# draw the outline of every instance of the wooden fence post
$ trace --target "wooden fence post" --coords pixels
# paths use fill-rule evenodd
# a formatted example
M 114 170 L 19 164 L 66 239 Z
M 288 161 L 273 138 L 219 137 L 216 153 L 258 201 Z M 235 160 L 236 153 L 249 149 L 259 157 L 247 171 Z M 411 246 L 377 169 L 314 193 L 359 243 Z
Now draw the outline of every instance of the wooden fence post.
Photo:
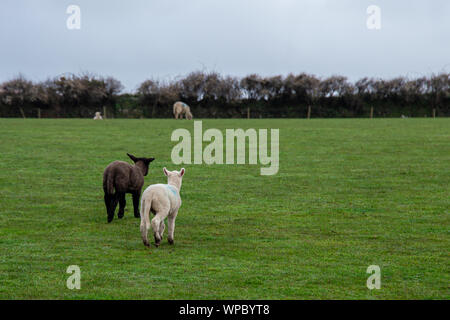
M 103 118 L 106 119 L 107 117 L 106 110 L 106 106 L 103 106 Z
M 38 108 L 38 117 L 40 120 L 41 116 L 41 110 L 42 109 Z
M 310 119 L 311 115 L 311 106 L 310 105 L 308 106 L 307 119 Z
M 250 119 L 250 107 L 248 107 L 247 110 L 247 118 Z
M 437 109 L 433 108 L 433 112 L 432 113 L 434 119 L 436 116 L 436 110 Z
M 26 119 L 25 113 L 24 112 L 22 108 L 23 107 L 19 107 L 20 112 L 24 120 L 25 119 Z
M 374 108 L 372 107 L 371 106 L 370 113 L 370 117 L 372 120 L 373 116 Z

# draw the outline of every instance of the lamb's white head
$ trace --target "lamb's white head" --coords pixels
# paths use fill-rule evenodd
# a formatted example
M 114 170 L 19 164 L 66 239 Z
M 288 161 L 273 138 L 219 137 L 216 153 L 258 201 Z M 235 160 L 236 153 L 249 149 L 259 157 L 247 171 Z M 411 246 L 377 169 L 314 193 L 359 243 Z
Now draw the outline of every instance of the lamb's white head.
M 181 189 L 182 181 L 182 177 L 183 177 L 185 173 L 185 169 L 183 168 L 179 171 L 169 171 L 164 167 L 163 169 L 164 173 L 168 178 L 168 184 L 177 187 L 179 191 Z

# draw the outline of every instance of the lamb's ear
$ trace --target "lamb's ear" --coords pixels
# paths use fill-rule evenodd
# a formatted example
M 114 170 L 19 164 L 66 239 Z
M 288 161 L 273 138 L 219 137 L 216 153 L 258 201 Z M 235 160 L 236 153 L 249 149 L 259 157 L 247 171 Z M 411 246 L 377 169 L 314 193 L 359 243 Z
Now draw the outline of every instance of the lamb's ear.
M 168 176 L 169 175 L 167 170 L 164 166 L 163 171 L 166 176 Z
M 155 160 L 155 158 L 147 158 L 146 157 L 145 162 L 148 164 Z
M 138 159 L 134 156 L 128 153 L 127 154 L 129 157 L 133 162 L 137 162 Z
M 185 169 L 183 167 L 180 171 L 179 175 L 180 175 L 181 178 L 185 173 Z

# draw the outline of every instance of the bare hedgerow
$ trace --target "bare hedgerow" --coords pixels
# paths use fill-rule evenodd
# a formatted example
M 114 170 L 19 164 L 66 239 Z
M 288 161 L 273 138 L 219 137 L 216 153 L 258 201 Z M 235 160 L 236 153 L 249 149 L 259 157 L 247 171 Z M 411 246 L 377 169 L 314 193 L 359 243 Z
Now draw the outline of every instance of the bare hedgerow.
M 0 116 L 36 116 L 36 109 L 45 110 L 45 116 L 56 117 L 89 117 L 106 107 L 113 116 L 118 109 L 119 116 L 132 117 L 172 117 L 171 107 L 175 101 L 183 101 L 189 105 L 198 117 L 304 117 L 312 111 L 313 117 L 367 117 L 371 108 L 376 116 L 425 116 L 435 114 L 442 116 L 450 116 L 450 97 L 449 80 L 450 74 L 445 72 L 417 78 L 398 77 L 391 79 L 364 78 L 352 83 L 345 77 L 337 75 L 325 78 L 321 78 L 305 73 L 267 76 L 263 77 L 257 74 L 251 74 L 242 78 L 223 76 L 217 72 L 195 71 L 183 77 L 168 81 L 153 79 L 144 81 L 135 93 L 122 93 L 123 87 L 119 81 L 111 77 L 100 77 L 85 72 L 79 75 L 65 74 L 43 82 L 33 83 L 21 75 L 0 84 Z

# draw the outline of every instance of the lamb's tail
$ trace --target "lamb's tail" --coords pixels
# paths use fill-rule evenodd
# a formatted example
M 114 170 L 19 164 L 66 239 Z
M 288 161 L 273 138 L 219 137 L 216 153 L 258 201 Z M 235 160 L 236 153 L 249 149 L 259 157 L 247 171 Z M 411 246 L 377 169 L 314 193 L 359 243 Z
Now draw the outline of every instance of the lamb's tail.
M 108 194 L 114 194 L 114 178 L 111 172 L 105 172 L 103 176 L 103 188 L 105 193 Z
M 106 178 L 106 190 L 108 194 L 114 194 L 114 184 L 113 177 L 110 175 L 109 174 Z
M 151 197 L 149 197 L 146 201 L 146 197 L 142 196 L 141 205 L 141 209 L 140 213 L 141 219 L 141 223 L 140 227 L 142 238 L 144 245 L 149 246 L 148 237 L 148 229 L 149 231 L 151 225 L 150 222 L 150 213 L 152 201 Z

